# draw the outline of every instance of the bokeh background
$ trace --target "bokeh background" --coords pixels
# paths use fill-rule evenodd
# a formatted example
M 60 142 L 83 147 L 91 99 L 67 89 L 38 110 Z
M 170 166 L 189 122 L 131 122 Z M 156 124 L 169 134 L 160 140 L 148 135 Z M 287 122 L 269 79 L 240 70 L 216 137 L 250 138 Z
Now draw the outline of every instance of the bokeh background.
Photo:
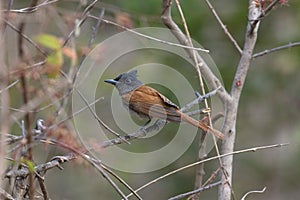
M 240 102 L 237 124 L 237 137 L 235 146 L 236 150 L 257 146 L 289 142 L 289 146 L 250 153 L 241 154 L 234 156 L 234 167 L 233 188 L 237 199 L 250 190 L 257 190 L 266 187 L 266 191 L 262 194 L 253 194 L 253 199 L 297 199 L 300 194 L 299 188 L 300 166 L 300 113 L 300 47 L 294 47 L 255 58 L 252 63 Z M 222 76 L 226 88 L 230 90 L 234 74 L 239 61 L 240 55 L 224 33 L 204 1 L 197 0 L 181 1 L 182 6 L 192 38 L 209 50 L 212 57 Z M 102 176 L 84 162 L 65 163 L 64 170 L 54 169 L 46 173 L 46 184 L 52 199 L 119 199 L 118 195 Z M 300 40 L 300 1 L 290 0 L 287 6 L 277 6 L 261 23 L 255 53 Z M 98 16 L 99 9 L 105 8 L 104 18 L 118 23 L 129 28 L 150 27 L 164 27 L 160 19 L 161 7 L 161 2 L 154 0 L 143 1 L 137 0 L 103 0 L 90 13 Z M 70 0 L 65 0 L 44 8 L 34 15 L 25 31 L 28 35 L 32 36 L 43 33 L 52 34 L 63 38 L 74 25 L 74 20 L 84 10 L 84 1 Z M 219 1 L 211 1 L 219 15 L 241 47 L 243 45 L 247 15 L 248 1 L 233 0 Z M 195 173 L 195 168 L 190 168 L 167 178 L 148 187 L 141 192 L 141 196 L 147 199 L 164 199 L 193 189 Z M 196 161 L 198 154 L 198 136 L 195 141 L 185 153 L 175 162 L 163 169 L 149 173 L 141 174 L 116 172 L 134 188 L 138 187 L 155 178 L 189 163 Z M 164 55 L 149 51 L 146 55 L 135 56 L 135 60 L 124 64 L 131 65 L 139 65 L 153 60 L 161 62 L 182 71 L 185 76 L 189 77 L 194 87 L 197 87 L 198 81 L 195 70 L 191 67 L 185 67 L 185 61 L 170 58 L 168 54 Z M 133 151 L 147 151 L 159 147 L 169 141 L 177 125 L 169 124 L 163 129 L 169 134 L 161 134 L 153 140 L 139 140 L 133 141 L 130 147 L 124 145 L 120 147 Z M 85 47 L 90 36 L 95 20 L 89 18 L 81 29 L 80 34 L 72 43 L 80 51 Z M 96 44 L 123 30 L 102 22 L 94 43 Z M 7 44 L 10 48 L 8 59 L 10 65 L 15 65 L 16 47 L 16 34 L 12 31 L 7 33 Z M 118 130 L 114 122 L 110 120 L 111 114 L 109 108 L 110 102 L 104 100 L 98 106 L 100 110 L 96 110 L 113 129 Z M 53 155 L 60 154 L 62 150 L 50 147 L 41 147 L 43 153 L 38 156 L 40 161 L 45 161 Z M 217 188 L 201 193 L 202 199 L 217 199 Z M 210 162 L 205 165 L 206 179 L 218 167 L 218 163 Z M 99 83 L 99 95 L 110 95 L 113 87 Z M 14 8 L 27 7 L 30 1 L 14 1 Z M 12 92 L 12 105 L 19 105 L 17 90 Z M 174 6 L 173 15 L 176 22 L 183 28 L 178 12 Z M 173 96 L 172 92 L 161 86 L 156 87 L 167 96 Z M 44 110 L 38 114 L 47 119 L 53 110 Z M 107 73 L 108 78 L 112 78 L 123 71 L 113 70 Z M 23 16 L 17 14 L 13 19 L 15 24 Z M 214 156 L 215 152 L 211 151 L 208 156 Z M 159 71 L 150 75 L 161 75 Z M 176 80 L 169 79 L 177 85 Z

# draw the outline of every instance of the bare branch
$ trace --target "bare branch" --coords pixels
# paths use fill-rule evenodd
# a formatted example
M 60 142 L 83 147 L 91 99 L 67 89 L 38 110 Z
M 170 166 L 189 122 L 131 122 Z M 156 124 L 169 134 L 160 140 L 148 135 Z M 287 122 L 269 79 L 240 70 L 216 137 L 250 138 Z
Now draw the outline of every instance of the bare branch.
M 34 171 L 37 173 L 45 172 L 48 170 L 58 166 L 63 163 L 68 162 L 78 157 L 74 154 L 72 153 L 65 156 L 57 156 L 51 159 L 52 160 L 48 162 L 34 167 Z M 27 177 L 29 174 L 30 173 L 28 168 L 22 168 L 18 170 L 11 170 L 4 174 L 6 178 L 23 177 Z
M 1 94 L 3 90 L 7 90 L 14 86 L 15 85 L 20 81 L 18 80 L 15 81 L 7 86 L 6 88 L 0 90 L 0 94 Z
M 185 35 L 173 20 L 171 14 L 171 0 L 163 0 L 162 3 L 163 1 L 162 13 L 161 18 L 163 22 L 170 30 L 173 34 L 178 40 L 181 44 L 186 46 L 190 46 L 188 38 Z M 222 85 L 220 81 L 213 73 L 210 69 L 209 67 L 204 61 L 199 54 L 196 54 L 197 61 L 199 64 L 201 73 L 204 77 L 208 84 L 210 86 L 214 89 L 219 88 L 217 87 L 221 86 L 221 89 L 218 90 L 217 94 L 221 99 L 224 104 L 230 97 L 228 93 L 227 93 L 225 89 Z M 193 50 L 189 49 L 185 49 L 190 57 L 193 58 L 194 54 Z
M 235 39 L 233 37 L 230 33 L 228 29 L 227 28 L 227 27 L 222 21 L 218 15 L 216 11 L 212 5 L 209 0 L 205 0 L 207 4 L 211 10 L 217 21 L 220 25 L 224 32 L 228 37 L 232 43 L 233 44 L 240 54 L 242 54 L 242 50 Z
M 128 144 L 130 143 L 116 132 L 113 130 L 99 118 L 95 112 L 89 105 L 89 104 L 86 99 L 79 90 L 78 91 L 76 87 L 75 89 L 88 108 L 91 113 L 92 113 L 94 117 L 98 122 L 101 126 L 102 126 L 107 130 L 116 136 L 124 142 L 126 142 Z
M 215 183 L 213 183 L 211 184 L 200 188 L 192 191 L 181 194 L 170 198 L 167 200 L 175 200 L 184 198 L 188 196 L 196 194 L 209 189 L 213 188 L 222 184 L 222 183 L 223 182 L 219 181 Z
M 103 18 L 105 11 L 104 9 L 100 9 L 102 10 L 100 11 L 96 25 L 93 27 L 91 28 L 93 29 L 92 34 L 88 43 L 88 47 L 92 47 L 91 46 L 95 38 L 99 28 L 103 19 Z
M 281 46 L 270 49 L 265 50 L 261 52 L 257 53 L 252 56 L 252 58 L 256 58 L 270 53 L 278 51 L 285 49 L 289 49 L 296 46 L 300 46 L 300 42 L 296 42 L 294 43 L 290 43 L 286 45 Z
M 139 197 L 141 196 L 136 193 L 138 192 L 135 192 L 133 188 L 125 182 L 122 178 L 117 175 L 111 170 L 107 167 L 102 164 L 101 163 L 102 168 L 114 177 L 128 189 L 129 189 L 130 193 L 131 191 L 136 198 L 137 196 L 137 199 L 142 200 L 142 197 Z
M 61 0 L 48 0 L 44 1 L 44 2 L 40 4 L 35 6 L 29 7 L 18 9 L 2 10 L 5 12 L 20 13 L 30 13 L 35 12 L 40 8 L 44 6 L 46 6 L 50 4 L 56 3 L 57 2 Z
M 212 157 L 196 162 L 190 164 L 177 169 L 163 175 L 157 178 L 152 180 L 135 190 L 137 192 L 138 192 L 155 183 L 161 180 L 174 174 L 184 170 L 206 162 L 233 155 L 250 152 L 256 152 L 262 150 L 274 148 L 281 147 L 289 145 L 289 143 L 281 143 L 283 144 L 278 144 L 262 146 L 245 149 L 231 152 L 217 156 Z M 126 197 L 128 197 L 132 196 L 132 194 L 130 194 Z
M 197 97 L 198 98 L 193 101 L 189 103 L 180 109 L 180 111 L 184 112 L 189 109 L 193 106 L 197 104 L 198 104 L 204 100 L 209 98 L 217 93 L 217 90 L 221 89 L 221 86 L 219 86 L 219 87 L 210 92 L 206 94 L 202 95 L 200 93 L 196 92 L 195 93 Z
M 4 20 L 7 25 L 13 30 L 15 31 L 27 41 L 31 44 L 41 53 L 46 57 L 47 57 L 47 53 L 39 47 L 39 45 L 34 42 L 31 38 L 26 35 L 20 30 L 8 21 L 6 20 Z
M 256 42 L 257 36 L 257 32 L 260 24 L 258 20 L 262 12 L 262 8 L 259 6 L 257 6 L 254 0 L 249 0 L 248 17 L 249 20 L 248 23 L 245 36 L 245 41 L 242 55 L 238 65 L 232 85 L 231 92 L 231 99 L 227 102 L 225 112 L 226 110 L 223 131 L 228 136 L 223 140 L 221 154 L 226 154 L 234 151 L 234 147 L 236 134 L 236 123 L 239 101 L 246 77 L 247 77 L 248 71 L 252 57 L 253 52 Z M 221 159 L 226 173 L 223 173 L 221 179 L 222 182 L 227 183 L 219 187 L 218 200 L 230 200 L 233 193 L 233 191 L 231 186 L 232 184 L 233 155 L 225 157 Z
M 48 200 L 49 199 L 49 195 L 47 190 L 46 187 L 45 183 L 44 182 L 44 178 L 38 175 L 37 174 L 37 179 L 39 183 L 41 190 L 42 191 L 44 200 Z
M 122 144 L 124 140 L 125 141 L 130 141 L 130 140 L 139 138 L 145 136 L 149 133 L 159 129 L 166 124 L 166 121 L 164 120 L 157 120 L 154 124 L 146 128 L 141 128 L 135 132 L 130 134 L 124 135 L 126 136 L 121 136 L 117 138 L 110 140 L 102 142 L 101 147 L 102 148 L 106 148 L 113 145 Z
M 159 42 L 163 44 L 172 45 L 170 46 L 175 46 L 183 48 L 188 49 L 199 51 L 206 52 L 208 53 L 210 51 L 202 48 L 196 48 L 180 44 L 178 44 L 159 39 L 151 36 L 140 33 L 132 29 L 130 29 L 126 27 L 109 20 L 105 19 L 103 19 L 103 22 L 107 23 L 105 24 L 110 24 L 116 26 L 134 34 L 148 39 L 151 40 Z M 92 15 L 89 15 L 90 18 L 96 19 L 98 18 Z

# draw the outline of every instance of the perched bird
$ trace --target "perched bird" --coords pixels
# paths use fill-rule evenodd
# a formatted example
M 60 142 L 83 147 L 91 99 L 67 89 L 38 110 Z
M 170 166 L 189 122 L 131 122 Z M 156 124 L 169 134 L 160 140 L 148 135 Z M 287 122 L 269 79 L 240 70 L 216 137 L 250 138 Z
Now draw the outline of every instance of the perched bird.
M 140 80 L 137 79 L 137 70 L 133 70 L 126 73 L 123 73 L 114 79 L 105 80 L 105 82 L 114 85 L 117 89 L 122 99 L 124 105 L 129 108 L 129 111 L 134 113 L 143 118 L 148 119 L 147 125 L 151 120 L 153 118 L 157 118 L 166 120 L 170 122 L 180 123 L 185 122 L 190 124 L 212 134 L 221 139 L 224 139 L 224 134 L 214 129 L 202 122 L 196 120 L 187 115 L 180 111 L 177 105 L 172 102 L 167 98 L 156 90 L 148 86 L 143 84 Z
M 36 122 L 35 130 L 34 128 L 33 131 L 35 134 L 40 134 L 44 131 L 45 131 L 47 127 L 44 125 L 44 120 L 42 119 L 38 119 Z

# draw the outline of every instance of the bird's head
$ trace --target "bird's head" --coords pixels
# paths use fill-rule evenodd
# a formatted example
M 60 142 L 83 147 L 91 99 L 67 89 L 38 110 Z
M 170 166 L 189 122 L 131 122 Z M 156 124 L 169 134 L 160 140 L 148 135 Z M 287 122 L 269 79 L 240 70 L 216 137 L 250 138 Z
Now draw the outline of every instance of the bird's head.
M 120 95 L 122 95 L 132 91 L 144 84 L 139 80 L 137 78 L 137 70 L 136 69 L 120 74 L 119 76 L 114 79 L 108 79 L 103 82 L 109 83 L 115 86 L 119 92 Z

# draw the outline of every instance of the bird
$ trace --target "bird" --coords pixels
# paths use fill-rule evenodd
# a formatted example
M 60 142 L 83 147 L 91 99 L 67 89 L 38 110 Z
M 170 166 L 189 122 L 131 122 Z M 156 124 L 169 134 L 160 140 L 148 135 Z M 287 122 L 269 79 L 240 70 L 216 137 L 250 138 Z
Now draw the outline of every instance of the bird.
M 107 79 L 103 81 L 105 82 L 114 85 L 118 91 L 121 98 L 124 106 L 129 109 L 130 113 L 133 113 L 137 115 L 142 118 L 149 119 L 144 126 L 151 122 L 152 118 L 162 119 L 171 122 L 178 123 L 185 122 L 212 134 L 218 138 L 224 140 L 224 134 L 217 130 L 212 128 L 206 124 L 200 121 L 196 120 L 184 113 L 179 110 L 179 107 L 162 94 L 153 88 L 146 85 L 141 82 L 137 77 L 137 69 L 130 70 L 132 71 L 122 73 L 113 79 Z
M 40 134 L 44 132 L 42 131 L 45 131 L 47 127 L 44 125 L 44 120 L 43 119 L 39 119 L 36 121 L 36 125 L 34 129 L 33 130 L 34 134 Z

